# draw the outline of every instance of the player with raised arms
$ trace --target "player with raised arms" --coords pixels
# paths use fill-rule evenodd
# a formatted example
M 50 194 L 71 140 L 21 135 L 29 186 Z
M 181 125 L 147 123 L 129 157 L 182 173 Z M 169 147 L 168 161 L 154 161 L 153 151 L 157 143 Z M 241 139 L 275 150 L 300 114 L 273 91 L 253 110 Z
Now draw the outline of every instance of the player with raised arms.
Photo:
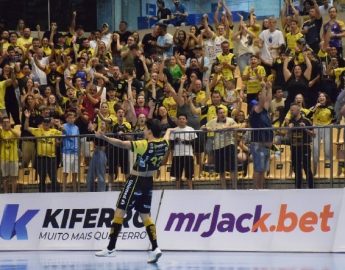
M 149 255 L 147 263 L 156 263 L 162 254 L 157 244 L 156 227 L 150 215 L 153 184 L 153 175 L 159 168 L 169 148 L 169 144 L 170 132 L 174 129 L 168 129 L 162 139 L 160 136 L 161 130 L 159 120 L 153 119 L 147 120 L 147 127 L 144 131 L 144 139 L 135 141 L 122 141 L 118 139 L 108 137 L 102 132 L 97 132 L 96 137 L 100 138 L 115 146 L 125 149 L 129 149 L 138 155 L 132 170 L 118 199 L 114 216 L 111 227 L 110 238 L 107 248 L 95 253 L 96 256 L 103 257 L 115 257 L 115 252 L 116 240 L 121 230 L 125 214 L 133 208 L 140 213 L 140 216 L 144 224 L 152 246 L 152 250 Z

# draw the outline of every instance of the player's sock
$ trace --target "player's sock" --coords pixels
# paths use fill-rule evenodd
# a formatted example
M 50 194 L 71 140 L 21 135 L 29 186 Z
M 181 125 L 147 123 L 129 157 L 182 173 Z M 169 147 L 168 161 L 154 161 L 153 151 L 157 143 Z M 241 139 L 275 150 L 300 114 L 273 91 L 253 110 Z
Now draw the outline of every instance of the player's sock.
M 144 224 L 152 246 L 152 251 L 153 251 L 158 247 L 157 242 L 157 240 L 156 227 L 151 218 L 150 218 L 145 221 L 144 220 Z
M 111 226 L 110 239 L 107 249 L 110 250 L 111 250 L 115 249 L 117 238 L 121 230 L 123 222 L 123 218 L 118 217 L 114 217 L 113 221 Z

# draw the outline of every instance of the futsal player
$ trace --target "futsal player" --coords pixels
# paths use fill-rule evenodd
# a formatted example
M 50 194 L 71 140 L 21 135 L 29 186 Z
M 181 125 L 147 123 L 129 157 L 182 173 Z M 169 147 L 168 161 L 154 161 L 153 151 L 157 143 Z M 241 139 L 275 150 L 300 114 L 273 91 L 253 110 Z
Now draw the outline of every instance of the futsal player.
M 168 150 L 170 134 L 172 129 L 168 129 L 163 138 L 160 138 L 161 129 L 159 120 L 150 120 L 146 122 L 147 127 L 144 131 L 144 139 L 135 141 L 124 141 L 114 138 L 107 137 L 103 132 L 97 132 L 96 137 L 103 139 L 109 143 L 120 148 L 131 150 L 137 154 L 136 161 L 123 189 L 118 199 L 114 216 L 111 227 L 110 240 L 106 249 L 95 253 L 96 256 L 103 257 L 111 257 L 115 256 L 115 251 L 116 241 L 121 229 L 126 212 L 134 208 L 139 213 L 144 224 L 152 246 L 152 250 L 149 255 L 147 263 L 156 263 L 162 254 L 157 244 L 156 227 L 150 215 L 154 173 L 158 170 Z

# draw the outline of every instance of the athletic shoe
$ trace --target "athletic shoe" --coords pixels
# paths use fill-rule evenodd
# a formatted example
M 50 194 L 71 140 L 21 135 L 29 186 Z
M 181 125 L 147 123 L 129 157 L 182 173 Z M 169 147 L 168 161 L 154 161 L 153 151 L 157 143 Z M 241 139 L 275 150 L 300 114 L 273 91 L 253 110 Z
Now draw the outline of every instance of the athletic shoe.
M 162 255 L 162 251 L 157 247 L 153 252 L 152 250 L 149 254 L 149 257 L 147 262 L 150 263 L 156 263 L 158 260 Z
M 111 250 L 105 249 L 102 250 L 95 253 L 95 256 L 100 257 L 114 257 L 116 256 L 115 249 Z

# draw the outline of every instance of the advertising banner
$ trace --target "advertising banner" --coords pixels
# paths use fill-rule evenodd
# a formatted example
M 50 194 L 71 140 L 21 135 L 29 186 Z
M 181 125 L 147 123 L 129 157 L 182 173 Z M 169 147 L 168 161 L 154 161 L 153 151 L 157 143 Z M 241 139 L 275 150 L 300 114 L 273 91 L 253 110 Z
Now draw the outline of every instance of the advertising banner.
M 328 252 L 332 251 L 337 227 L 342 229 L 345 223 L 339 224 L 338 222 L 342 208 L 342 199 L 345 192 L 341 189 L 328 190 L 276 190 L 220 191 L 199 190 L 189 191 L 165 191 L 159 214 L 157 228 L 161 249 L 172 250 L 248 251 Z
M 0 250 L 92 250 L 101 249 L 107 246 L 111 222 L 113 218 L 114 210 L 119 192 L 97 192 L 95 193 L 66 193 L 24 194 L 4 194 L 0 196 Z M 138 213 L 134 210 L 128 213 L 124 221 L 123 228 L 118 238 L 117 250 L 147 250 L 149 247 L 149 240 Z M 152 210 L 152 215 L 154 220 L 156 219 L 160 198 L 161 200 L 161 191 L 153 191 Z
M 152 205 L 152 216 L 157 222 L 158 243 L 162 250 L 237 251 L 312 252 L 345 252 L 345 210 L 344 189 L 321 189 L 317 190 L 232 190 L 154 191 Z M 98 250 L 107 246 L 111 222 L 113 217 L 116 202 L 119 192 L 94 193 L 4 194 L 0 196 L 0 250 Z M 133 210 L 126 217 L 117 244 L 117 250 L 149 250 L 149 240 L 138 213 Z

